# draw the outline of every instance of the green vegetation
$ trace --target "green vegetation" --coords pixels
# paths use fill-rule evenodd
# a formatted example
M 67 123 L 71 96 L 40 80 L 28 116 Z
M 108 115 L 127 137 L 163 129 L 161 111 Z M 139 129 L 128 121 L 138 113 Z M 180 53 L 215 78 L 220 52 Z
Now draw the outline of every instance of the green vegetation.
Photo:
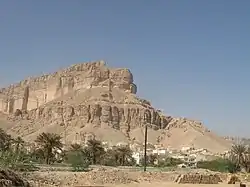
M 115 147 L 106 151 L 104 149 L 101 142 L 97 140 L 88 140 L 86 148 L 79 144 L 72 144 L 68 150 L 63 150 L 63 145 L 61 141 L 61 137 L 59 135 L 51 133 L 41 133 L 35 141 L 36 145 L 32 147 L 29 147 L 29 152 L 25 147 L 25 143 L 22 138 L 18 137 L 14 139 L 9 135 L 5 133 L 1 128 L 0 131 L 0 166 L 22 171 L 29 170 L 33 170 L 38 169 L 33 165 L 40 164 L 53 164 L 61 162 L 68 164 L 72 167 L 73 171 L 87 171 L 90 164 L 100 164 L 110 166 L 128 166 L 136 164 L 132 156 L 132 152 L 128 146 L 119 147 Z
M 55 153 L 52 151 L 56 149 L 62 150 L 60 149 L 64 146 L 63 145 L 61 142 L 61 137 L 59 135 L 51 133 L 43 133 L 39 135 L 35 141 L 40 147 L 43 151 L 43 157 L 45 158 L 46 162 L 46 164 L 50 164 L 52 160 L 55 156 Z
M 9 168 L 18 171 L 32 171 L 36 169 L 36 167 L 30 163 L 30 157 L 27 151 L 24 147 L 24 142 L 19 136 L 17 139 L 13 139 L 10 135 L 6 134 L 1 128 L 0 131 L 0 167 L 3 168 Z
M 202 168 L 211 170 L 215 171 L 226 172 L 234 173 L 243 170 L 249 173 L 250 171 L 250 149 L 248 146 L 241 144 L 235 144 L 237 145 L 233 145 L 231 150 L 229 158 L 225 159 L 219 159 L 211 161 L 208 161 L 198 162 L 197 165 L 198 168 Z
M 3 131 L 1 128 L 0 131 L 0 151 L 3 152 L 10 150 L 11 146 L 11 144 L 13 140 L 10 135 L 9 135 Z
M 101 160 L 101 164 L 107 166 L 117 166 L 119 165 L 118 163 L 119 157 L 118 153 L 119 154 L 116 149 L 109 149 L 104 153 L 106 154 L 102 155 Z
M 147 154 L 146 160 L 147 158 L 147 166 L 152 167 L 164 168 L 165 167 L 174 167 L 178 166 L 178 165 L 183 163 L 184 162 L 180 159 L 174 158 L 167 156 L 164 157 L 152 154 L 148 155 Z M 143 166 L 144 166 L 145 162 L 144 163 L 144 158 L 141 158 L 140 161 L 140 165 Z
M 75 144 L 71 146 L 71 151 L 70 149 L 67 153 L 66 151 L 65 161 L 70 164 L 73 169 L 73 171 L 87 171 L 88 168 L 90 163 L 86 150 L 82 149 L 80 145 L 76 144 Z
M 151 154 L 149 156 L 148 154 L 146 158 L 147 166 L 151 166 L 152 167 L 158 165 L 156 163 L 158 160 L 157 155 Z M 143 166 L 145 165 L 145 161 L 144 157 L 140 159 L 140 165 Z
M 65 150 L 63 149 L 63 145 L 61 141 L 61 137 L 59 135 L 51 133 L 41 133 L 34 142 L 37 144 L 29 148 L 21 137 L 13 138 L 0 128 L 0 167 L 5 168 L 9 168 L 21 171 L 32 171 L 38 169 L 33 165 L 40 164 L 54 164 L 59 163 L 69 165 L 71 166 L 73 171 L 87 171 L 90 164 L 94 165 L 99 164 L 107 166 L 135 166 L 136 162 L 132 156 L 132 150 L 127 146 L 118 146 L 105 150 L 100 141 L 96 140 L 88 140 L 86 147 L 79 144 L 72 144 L 69 149 Z M 197 167 L 214 171 L 225 172 L 229 172 L 233 173 L 244 169 L 246 172 L 250 172 L 250 148 L 243 145 L 239 144 L 233 146 L 229 158 L 225 159 L 220 158 L 212 161 L 201 161 L 197 163 Z M 147 157 L 147 167 L 162 169 L 175 167 L 183 163 L 183 160 L 169 157 L 160 157 L 156 155 L 150 154 Z M 140 161 L 140 166 L 144 166 L 144 157 Z
M 165 159 L 160 160 L 158 165 L 160 166 L 158 167 L 174 167 L 178 166 L 178 165 L 183 163 L 184 162 L 180 159 L 170 157 L 166 157 Z
M 101 142 L 97 140 L 89 140 L 87 143 L 87 152 L 89 153 L 89 157 L 91 161 L 91 164 L 100 164 L 101 159 L 100 159 L 105 153 L 104 148 L 102 146 Z
M 231 161 L 227 159 L 215 159 L 217 160 L 207 161 L 201 161 L 197 163 L 197 167 L 199 168 L 208 169 L 212 171 L 225 172 L 235 173 L 235 172 L 239 171 L 239 167 L 235 166 L 237 165 L 235 164 Z
M 135 162 L 132 156 L 132 150 L 127 146 L 120 146 L 122 147 L 117 147 L 116 150 L 117 155 L 115 156 L 118 158 L 117 162 L 118 160 L 117 164 L 121 166 L 130 166 L 135 164 Z
M 231 152 L 230 159 L 237 167 L 242 169 L 249 173 L 250 171 L 250 147 L 242 144 L 237 144 L 232 147 Z

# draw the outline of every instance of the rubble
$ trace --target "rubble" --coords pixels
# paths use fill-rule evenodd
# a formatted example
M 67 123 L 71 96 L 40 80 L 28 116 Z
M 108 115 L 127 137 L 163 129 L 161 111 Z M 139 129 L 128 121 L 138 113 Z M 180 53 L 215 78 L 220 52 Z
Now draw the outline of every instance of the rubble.
M 137 179 L 130 175 L 126 172 L 118 170 L 113 169 L 108 171 L 104 169 L 98 169 L 93 171 L 85 172 L 75 172 L 77 173 L 71 172 L 40 172 L 29 173 L 28 177 L 31 181 L 31 183 L 36 184 L 40 184 L 54 186 L 62 186 L 67 185 L 65 186 L 86 185 L 93 185 L 114 184 L 122 184 L 137 183 L 138 181 Z
M 19 175 L 8 169 L 7 170 L 1 169 L 0 170 L 0 186 L 3 187 L 31 187 L 29 183 L 25 180 L 19 176 Z
M 228 181 L 228 184 L 234 184 L 238 182 L 239 183 L 242 181 L 235 175 L 232 176 L 231 175 Z
M 188 183 L 195 184 L 217 184 L 221 182 L 222 182 L 222 181 L 218 175 L 216 174 L 208 174 L 210 175 L 205 174 L 201 174 L 197 173 L 198 174 L 189 174 L 179 175 L 176 180 L 175 182 L 184 184 Z

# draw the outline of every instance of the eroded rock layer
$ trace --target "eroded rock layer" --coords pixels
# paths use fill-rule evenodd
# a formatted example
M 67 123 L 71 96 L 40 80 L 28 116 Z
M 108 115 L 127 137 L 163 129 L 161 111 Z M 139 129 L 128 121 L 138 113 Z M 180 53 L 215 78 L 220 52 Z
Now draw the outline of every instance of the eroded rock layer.
M 131 72 L 127 69 L 123 68 L 108 68 L 102 60 L 98 62 L 77 64 L 70 67 L 51 74 L 33 78 L 29 78 L 16 84 L 10 86 L 6 88 L 2 88 L 0 91 L 0 111 L 6 113 L 12 113 L 19 109 L 29 110 L 34 109 L 53 100 L 73 91 L 81 89 L 87 89 L 95 87 L 107 87 L 118 88 L 130 93 L 134 93 L 135 94 L 137 90 L 136 86 L 133 82 L 133 76 Z
M 7 132 L 12 134 L 21 136 L 28 141 L 33 141 L 41 132 L 48 132 L 60 134 L 66 143 L 83 142 L 95 137 L 104 141 L 111 142 L 115 144 L 122 142 L 143 144 L 144 140 L 144 128 L 147 124 L 149 128 L 148 141 L 153 144 L 160 144 L 166 147 L 174 147 L 180 149 L 184 147 L 194 146 L 198 148 L 206 148 L 210 151 L 214 152 L 227 150 L 230 146 L 227 142 L 214 134 L 204 127 L 201 122 L 184 118 L 176 118 L 164 115 L 160 111 L 153 108 L 149 101 L 136 97 L 137 88 L 134 82 L 132 73 L 128 69 L 122 68 L 108 68 L 102 60 L 97 62 L 78 64 L 54 73 L 34 78 L 30 78 L 8 87 L 0 89 L 0 112 L 7 114 L 9 122 L 6 126 Z

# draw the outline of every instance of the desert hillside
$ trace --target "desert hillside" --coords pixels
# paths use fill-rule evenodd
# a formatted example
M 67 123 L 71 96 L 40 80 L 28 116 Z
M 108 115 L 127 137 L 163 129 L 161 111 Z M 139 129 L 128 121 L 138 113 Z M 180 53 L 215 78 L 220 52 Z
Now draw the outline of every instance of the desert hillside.
M 25 140 L 32 141 L 42 132 L 52 132 L 61 134 L 65 143 L 84 142 L 93 137 L 114 144 L 121 142 L 142 144 L 144 136 L 144 126 L 149 125 L 149 142 L 153 144 L 160 144 L 179 149 L 184 146 L 192 146 L 196 148 L 205 148 L 212 152 L 222 152 L 230 148 L 231 143 L 206 129 L 200 122 L 183 118 L 177 118 L 165 115 L 151 106 L 150 101 L 136 97 L 137 87 L 134 83 L 132 74 L 129 69 L 121 68 L 110 68 L 102 61 L 72 65 L 68 68 L 60 70 L 54 73 L 33 78 L 29 78 L 21 82 L 0 90 L 0 124 L 9 134 L 22 136 Z

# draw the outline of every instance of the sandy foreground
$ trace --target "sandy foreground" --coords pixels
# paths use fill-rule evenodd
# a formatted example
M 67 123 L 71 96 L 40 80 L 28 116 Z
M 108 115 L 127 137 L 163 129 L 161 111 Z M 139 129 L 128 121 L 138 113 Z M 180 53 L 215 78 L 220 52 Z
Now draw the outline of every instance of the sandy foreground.
M 222 181 L 217 184 L 180 184 L 175 182 L 177 176 L 183 175 L 183 172 L 149 172 L 145 173 L 141 172 L 132 172 L 124 171 L 116 169 L 108 170 L 99 169 L 89 172 L 71 172 L 59 171 L 37 172 L 33 172 L 26 175 L 25 178 L 31 182 L 33 186 L 46 187 L 51 186 L 51 187 L 55 186 L 66 187 L 72 186 L 77 187 L 85 187 L 89 186 L 96 187 L 149 187 L 155 186 L 160 187 L 215 187 L 229 187 L 240 186 L 239 183 L 235 184 L 227 184 L 229 176 L 229 174 L 225 174 L 217 173 L 216 176 L 219 175 L 219 177 Z M 203 172 L 199 171 L 199 175 L 210 175 L 215 174 L 210 172 L 204 171 Z M 250 184 L 246 181 L 240 180 L 244 183 L 250 186 Z M 187 173 L 196 173 L 197 175 L 197 171 L 190 171 Z
M 160 187 L 232 187 L 237 186 L 239 187 L 239 184 L 179 184 L 172 182 L 154 182 L 152 183 L 146 183 L 132 184 L 128 184 L 114 185 L 114 187 L 153 187 L 151 186 Z M 249 185 L 250 184 L 246 185 L 249 186 Z
M 146 183 L 132 184 L 128 184 L 110 185 L 77 185 L 74 187 L 153 187 L 151 186 L 160 187 L 238 187 L 241 185 L 237 184 L 179 184 L 172 182 L 154 182 L 152 183 Z M 249 186 L 249 183 L 246 185 Z M 65 186 L 63 187 L 67 187 L 69 186 Z

